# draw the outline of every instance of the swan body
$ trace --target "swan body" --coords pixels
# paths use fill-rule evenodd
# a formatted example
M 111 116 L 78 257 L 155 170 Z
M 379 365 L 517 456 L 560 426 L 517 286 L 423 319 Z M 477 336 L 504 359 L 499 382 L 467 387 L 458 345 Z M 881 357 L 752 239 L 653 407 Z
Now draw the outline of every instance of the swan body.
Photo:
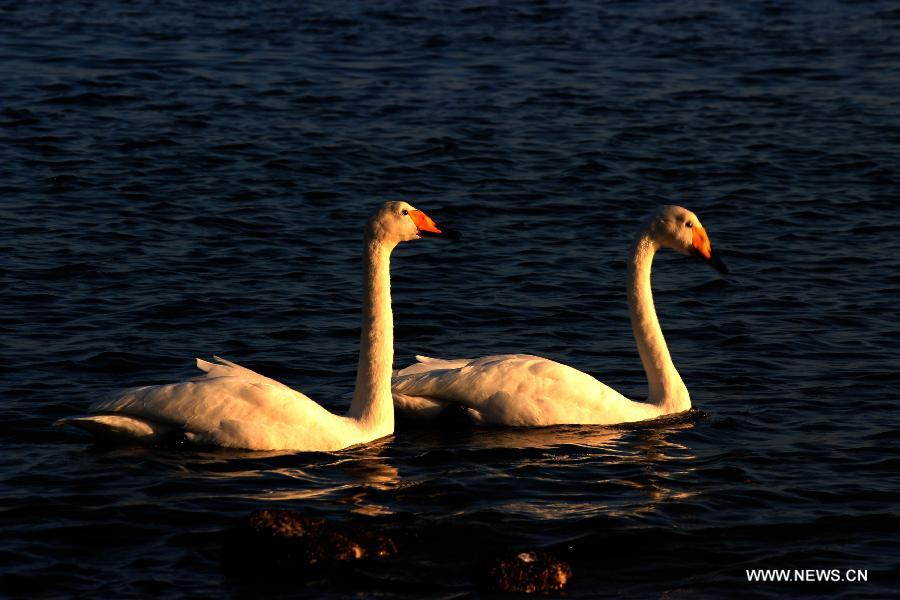
M 336 415 L 297 390 L 219 357 L 213 362 L 197 359 L 197 365 L 205 374 L 183 382 L 134 388 L 109 399 L 94 403 L 90 408 L 92 414 L 61 419 L 57 424 L 79 427 L 98 437 L 122 441 L 152 441 L 175 432 L 181 432 L 188 441 L 199 444 L 259 450 L 333 451 L 368 442 L 394 433 L 394 415 L 390 389 L 390 381 L 393 358 L 393 321 L 391 308 L 389 258 L 398 243 L 419 238 L 422 233 L 443 234 L 434 221 L 405 202 L 387 202 L 370 220 L 365 234 L 363 258 L 364 290 L 360 352 L 355 392 L 347 415 Z
M 394 373 L 392 390 L 396 409 L 410 418 L 429 419 L 436 417 L 450 404 L 463 405 L 477 424 L 509 426 L 542 426 L 560 424 L 613 424 L 640 421 L 688 410 L 691 406 L 689 393 L 671 359 L 653 305 L 650 276 L 653 257 L 660 248 L 666 247 L 704 259 L 723 273 L 728 271 L 713 249 L 705 231 L 694 213 L 678 206 L 663 206 L 648 220 L 634 240 L 628 272 L 628 298 L 633 332 L 648 380 L 648 398 L 646 402 L 633 401 L 589 375 L 566 365 L 541 357 L 517 354 L 446 360 L 417 356 L 417 363 Z
M 437 366 L 426 357 L 417 357 L 421 362 L 411 368 L 429 365 L 433 369 L 411 373 L 405 369 L 397 372 L 394 388 L 395 407 L 403 413 L 422 418 L 437 416 L 448 404 L 455 403 L 468 407 L 471 418 L 478 424 L 514 426 L 539 426 L 559 424 L 609 424 L 651 419 L 664 414 L 658 406 L 642 402 L 633 402 L 588 374 L 563 364 L 539 356 L 514 354 L 448 361 L 455 367 Z M 415 395 L 408 396 L 406 390 Z

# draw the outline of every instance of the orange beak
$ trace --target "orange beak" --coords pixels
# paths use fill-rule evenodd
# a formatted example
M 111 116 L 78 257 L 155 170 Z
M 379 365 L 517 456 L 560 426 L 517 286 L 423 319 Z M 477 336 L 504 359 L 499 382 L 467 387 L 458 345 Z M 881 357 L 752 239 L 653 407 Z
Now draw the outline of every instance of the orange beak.
M 442 234 L 443 232 L 439 229 L 434 221 L 430 217 L 420 210 L 409 210 L 409 216 L 411 217 L 419 232 L 425 232 L 437 234 Z
M 711 243 L 705 230 L 698 225 L 693 227 L 693 235 L 692 246 L 694 253 L 698 254 L 708 260 L 711 258 L 712 248 Z
M 703 258 L 718 271 L 723 274 L 728 274 L 728 269 L 718 254 L 713 248 L 706 232 L 702 227 L 696 224 L 693 228 L 692 253 Z

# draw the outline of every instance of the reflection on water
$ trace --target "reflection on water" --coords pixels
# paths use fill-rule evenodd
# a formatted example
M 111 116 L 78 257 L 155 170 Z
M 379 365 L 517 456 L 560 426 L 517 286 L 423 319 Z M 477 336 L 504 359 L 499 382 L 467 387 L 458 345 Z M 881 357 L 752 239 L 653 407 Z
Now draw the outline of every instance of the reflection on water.
M 344 506 L 351 512 L 367 516 L 381 516 L 393 514 L 394 510 L 387 505 L 372 500 L 376 491 L 391 491 L 400 484 L 400 472 L 391 463 L 386 451 L 390 439 L 380 441 L 365 447 L 353 449 L 337 454 L 335 458 L 313 465 L 306 465 L 303 469 L 291 468 L 274 469 L 270 472 L 294 480 L 290 486 L 271 487 L 245 496 L 250 499 L 272 502 L 316 500 L 330 502 Z M 307 488 L 310 482 L 315 482 L 317 487 Z
M 492 501 L 492 509 L 526 518 L 561 520 L 591 516 L 623 516 L 650 513 L 664 502 L 692 500 L 700 491 L 686 489 L 681 481 L 693 470 L 691 449 L 674 439 L 694 427 L 703 414 L 695 411 L 647 423 L 616 427 L 594 426 L 557 426 L 538 428 L 407 429 L 373 444 L 336 453 L 255 452 L 224 449 L 95 448 L 100 452 L 132 465 L 151 462 L 196 486 L 195 494 L 226 497 L 305 510 L 315 506 L 372 517 L 395 515 L 398 510 L 392 493 L 427 494 L 464 476 L 469 469 L 477 469 L 499 489 L 523 488 L 520 495 L 511 495 L 507 502 Z M 398 447 L 402 453 L 413 451 L 419 457 L 405 473 L 395 464 Z
M 388 515 L 394 512 L 385 504 L 373 500 L 373 492 L 389 492 L 400 484 L 400 472 L 392 463 L 389 451 L 393 437 L 389 437 L 371 444 L 335 453 L 298 453 L 287 451 L 251 451 L 217 448 L 181 448 L 173 449 L 137 446 L 87 446 L 88 450 L 134 469 L 142 469 L 151 465 L 167 472 L 169 477 L 194 486 L 193 497 L 225 497 L 265 503 L 293 502 L 291 506 L 302 509 L 312 501 L 334 505 L 358 514 L 370 516 Z
M 696 420 L 684 415 L 676 415 L 672 417 L 660 419 L 658 428 L 649 427 L 640 429 L 641 436 L 632 440 L 633 460 L 643 471 L 645 479 L 632 482 L 647 494 L 648 501 L 645 506 L 635 508 L 634 512 L 652 512 L 664 502 L 693 500 L 703 492 L 698 489 L 677 489 L 678 482 L 694 470 L 692 463 L 696 457 L 687 446 L 673 440 L 679 433 L 696 428 Z
M 624 516 L 651 513 L 665 503 L 694 500 L 703 492 L 686 485 L 685 479 L 693 470 L 695 456 L 690 447 L 680 441 L 706 417 L 700 410 L 650 422 L 619 427 L 589 426 L 556 426 L 540 428 L 490 428 L 409 430 L 398 433 L 398 444 L 407 452 L 416 452 L 416 466 L 442 472 L 440 477 L 423 476 L 414 468 L 402 478 L 403 493 L 412 494 L 415 489 L 425 495 L 435 490 L 442 492 L 464 478 L 468 469 L 479 469 L 487 490 L 496 490 L 488 503 L 492 512 L 529 519 L 540 518 L 552 522 L 595 516 Z M 479 501 L 459 489 L 453 495 L 462 503 Z
M 527 517 L 551 520 L 600 516 L 625 516 L 653 512 L 661 503 L 688 500 L 698 495 L 699 491 L 679 488 L 679 479 L 693 470 L 690 464 L 695 457 L 686 446 L 673 440 L 679 433 L 695 428 L 695 420 L 680 415 L 675 417 L 629 427 L 573 426 L 503 430 L 480 430 L 471 448 L 524 448 L 547 451 L 517 466 L 508 476 L 515 479 L 520 471 L 524 477 L 545 481 L 547 490 L 554 490 L 561 481 L 551 481 L 571 476 L 579 483 L 560 494 L 556 491 L 529 495 L 503 504 L 503 511 Z M 640 477 L 616 475 L 616 465 L 627 468 L 629 474 L 639 468 Z M 600 464 L 608 468 L 599 470 L 603 477 L 591 477 L 586 474 L 598 472 L 590 467 Z M 581 469 L 585 476 L 580 478 L 575 475 L 574 469 Z
M 220 450 L 192 453 L 187 464 L 205 477 L 235 480 L 248 479 L 243 485 L 234 486 L 240 498 L 267 503 L 295 502 L 294 506 L 302 507 L 305 501 L 327 502 L 344 506 L 352 512 L 370 516 L 386 515 L 393 512 L 387 506 L 372 501 L 369 494 L 373 491 L 390 491 L 400 483 L 399 469 L 392 465 L 387 451 L 391 437 L 371 444 L 336 453 L 250 452 Z M 177 469 L 184 465 L 172 464 Z
M 471 449 L 548 449 L 563 446 L 573 446 L 613 453 L 621 451 L 619 443 L 622 437 L 622 432 L 617 430 L 600 426 L 553 426 L 536 428 L 480 428 L 471 430 L 470 434 L 465 443 L 465 447 Z

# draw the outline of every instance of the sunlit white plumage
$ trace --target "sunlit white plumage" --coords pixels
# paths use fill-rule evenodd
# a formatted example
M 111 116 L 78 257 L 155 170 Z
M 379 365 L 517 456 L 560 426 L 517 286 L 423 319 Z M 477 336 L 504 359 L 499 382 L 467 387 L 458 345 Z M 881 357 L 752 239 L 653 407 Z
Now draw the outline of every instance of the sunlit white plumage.
M 475 422 L 488 425 L 537 426 L 560 424 L 611 424 L 640 421 L 686 410 L 691 407 L 690 396 L 670 357 L 654 308 L 650 283 L 651 266 L 655 252 L 663 247 L 703 258 L 722 272 L 726 271 L 695 214 L 679 206 L 663 206 L 649 219 L 635 238 L 628 273 L 628 297 L 633 332 L 648 380 L 648 401 L 632 401 L 588 374 L 551 360 L 531 355 L 501 355 L 470 359 L 443 360 L 417 356 L 419 362 L 394 373 L 392 387 L 396 409 L 407 416 L 423 419 L 436 418 L 448 405 L 456 403 L 466 407 Z
M 390 380 L 393 358 L 393 322 L 391 309 L 389 256 L 398 243 L 418 238 L 422 232 L 442 233 L 431 219 L 405 202 L 387 202 L 369 221 L 365 234 L 363 258 L 364 287 L 360 352 L 355 392 L 349 412 L 343 416 L 332 413 L 303 394 L 265 376 L 220 358 L 215 363 L 197 359 L 197 366 L 205 372 L 201 377 L 177 383 L 142 387 L 129 390 L 116 397 L 93 404 L 90 409 L 95 414 L 65 418 L 57 423 L 76 426 L 100 437 L 137 441 L 151 441 L 173 432 L 181 432 L 193 443 L 259 450 L 304 450 L 333 451 L 393 434 L 394 416 L 390 390 Z

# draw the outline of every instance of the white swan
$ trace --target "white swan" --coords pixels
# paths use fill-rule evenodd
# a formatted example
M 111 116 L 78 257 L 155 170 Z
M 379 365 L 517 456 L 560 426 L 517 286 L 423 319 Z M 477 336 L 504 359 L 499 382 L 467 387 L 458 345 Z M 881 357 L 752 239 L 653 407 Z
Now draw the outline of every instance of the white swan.
M 64 418 L 56 423 L 72 425 L 102 437 L 139 441 L 152 441 L 173 432 L 183 432 L 188 441 L 199 444 L 259 450 L 334 451 L 390 435 L 394 430 L 394 415 L 390 387 L 393 358 L 393 320 L 391 306 L 389 261 L 391 253 L 398 243 L 419 238 L 422 233 L 443 234 L 431 218 L 405 202 L 387 202 L 369 221 L 364 235 L 363 270 L 364 287 L 360 349 L 355 391 L 347 416 L 333 414 L 300 392 L 231 362 L 216 358 L 217 364 L 197 359 L 197 366 L 206 373 L 195 379 L 172 384 L 141 387 L 125 391 L 120 396 L 93 404 L 89 409 L 97 414 Z
M 541 426 L 560 424 L 612 424 L 639 421 L 688 410 L 691 406 L 689 394 L 671 359 L 654 309 L 650 279 L 652 260 L 661 246 L 702 258 L 724 274 L 728 271 L 712 248 L 706 232 L 693 212 L 678 206 L 663 206 L 653 215 L 635 238 L 629 263 L 627 292 L 633 331 L 648 381 L 648 402 L 632 401 L 586 373 L 548 359 L 529 355 L 501 355 L 470 359 L 441 360 L 418 356 L 419 362 L 394 373 L 393 384 L 395 407 L 404 415 L 423 419 L 434 418 L 453 402 L 465 406 L 475 422 L 486 425 Z

